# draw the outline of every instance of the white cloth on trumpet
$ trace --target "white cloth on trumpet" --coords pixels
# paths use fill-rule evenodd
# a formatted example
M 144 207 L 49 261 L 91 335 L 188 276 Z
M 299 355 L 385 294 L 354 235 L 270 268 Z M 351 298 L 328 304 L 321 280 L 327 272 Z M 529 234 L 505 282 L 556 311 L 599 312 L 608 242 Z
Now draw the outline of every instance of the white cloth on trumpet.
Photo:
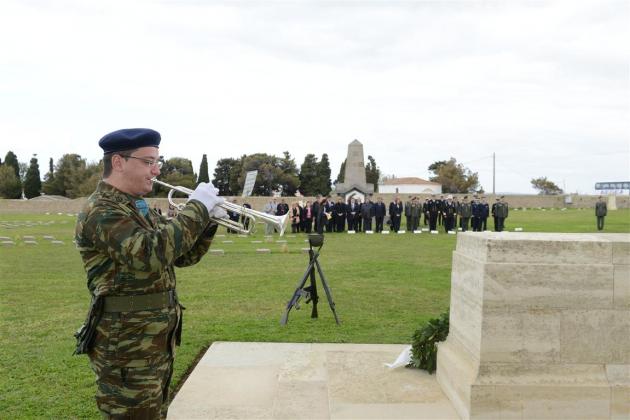
M 224 202 L 223 198 L 218 196 L 219 190 L 214 187 L 211 183 L 200 183 L 197 187 L 189 197 L 189 200 L 197 200 L 205 205 L 211 217 L 215 217 L 213 211 L 220 208 L 216 206 Z

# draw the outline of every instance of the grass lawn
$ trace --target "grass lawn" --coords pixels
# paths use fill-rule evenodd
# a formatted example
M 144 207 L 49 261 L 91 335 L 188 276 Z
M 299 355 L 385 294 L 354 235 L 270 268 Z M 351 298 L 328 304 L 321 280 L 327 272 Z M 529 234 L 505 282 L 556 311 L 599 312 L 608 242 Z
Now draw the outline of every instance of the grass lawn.
M 441 234 L 367 235 L 328 234 L 319 260 L 331 287 L 341 325 L 336 325 L 320 286 L 319 319 L 310 319 L 310 304 L 291 312 L 288 325 L 280 327 L 279 320 L 308 263 L 308 257 L 300 249 L 307 247 L 302 234 L 285 237 L 288 244 L 272 243 L 252 244 L 252 240 L 265 240 L 261 233 L 247 238 L 230 235 L 216 238 L 212 248 L 225 249 L 225 256 L 207 256 L 197 266 L 177 270 L 179 296 L 185 307 L 183 345 L 178 349 L 173 387 L 178 383 L 199 352 L 215 341 L 328 342 L 366 343 L 410 343 L 412 333 L 428 319 L 441 313 L 449 307 L 451 256 L 456 236 Z M 18 240 L 15 246 L 0 246 L 0 349 L 0 418 L 46 417 L 51 418 L 98 418 L 93 398 L 95 384 L 85 356 L 71 356 L 74 344 L 73 333 L 84 319 L 89 301 L 81 259 L 72 243 L 75 218 L 67 215 L 26 215 L 0 214 L 0 235 Z M 594 210 L 511 211 L 506 228 L 522 227 L 525 232 L 596 232 Z M 609 211 L 604 232 L 630 232 L 630 210 Z M 26 245 L 21 238 L 25 235 L 35 236 L 39 246 Z M 43 239 L 45 234 L 64 241 L 65 245 L 54 245 Z M 255 248 L 271 248 L 271 255 L 257 254 Z

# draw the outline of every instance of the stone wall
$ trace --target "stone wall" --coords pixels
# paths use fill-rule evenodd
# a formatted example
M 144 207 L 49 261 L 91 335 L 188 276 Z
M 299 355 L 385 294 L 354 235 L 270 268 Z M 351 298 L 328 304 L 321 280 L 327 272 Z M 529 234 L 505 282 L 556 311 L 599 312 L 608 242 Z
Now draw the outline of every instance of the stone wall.
M 85 198 L 70 200 L 44 200 L 40 198 L 32 200 L 14 200 L 0 199 L 0 213 L 21 213 L 70 212 L 75 213 L 79 211 L 85 202 Z M 511 208 L 519 207 L 536 208 L 594 208 L 598 196 L 590 196 L 576 195 L 572 196 L 573 205 L 564 204 L 564 196 L 516 195 L 509 195 L 506 199 Z M 248 197 L 247 201 L 257 210 L 262 210 L 269 197 Z M 630 208 L 630 196 L 616 196 L 617 208 Z M 148 199 L 149 205 L 158 204 L 164 212 L 169 207 L 166 197 L 156 199 Z M 392 202 L 396 194 L 383 194 L 375 193 L 373 198 L 382 197 L 385 203 Z M 287 203 L 295 201 L 298 197 L 284 197 Z M 408 194 L 398 194 L 402 201 L 406 201 Z M 236 198 L 238 203 L 243 203 L 242 197 L 228 197 L 228 199 Z M 300 197 L 304 201 L 309 200 L 313 201 L 315 197 Z M 424 200 L 431 196 L 427 194 L 417 196 Z M 487 195 L 490 205 L 494 200 L 494 196 Z M 462 193 L 454 196 L 463 197 Z
M 630 234 L 463 233 L 458 235 L 452 269 L 449 337 L 439 345 L 437 379 L 462 418 L 482 418 L 591 419 L 630 418 Z

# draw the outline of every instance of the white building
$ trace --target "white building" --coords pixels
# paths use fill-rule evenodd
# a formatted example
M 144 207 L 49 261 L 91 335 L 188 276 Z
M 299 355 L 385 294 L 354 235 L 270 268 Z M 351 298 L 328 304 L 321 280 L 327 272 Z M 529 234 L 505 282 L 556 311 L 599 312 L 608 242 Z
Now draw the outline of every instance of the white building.
M 417 194 L 442 194 L 442 186 L 441 184 L 414 177 L 404 177 L 402 178 L 396 178 L 386 179 L 379 183 L 378 190 L 379 193 Z

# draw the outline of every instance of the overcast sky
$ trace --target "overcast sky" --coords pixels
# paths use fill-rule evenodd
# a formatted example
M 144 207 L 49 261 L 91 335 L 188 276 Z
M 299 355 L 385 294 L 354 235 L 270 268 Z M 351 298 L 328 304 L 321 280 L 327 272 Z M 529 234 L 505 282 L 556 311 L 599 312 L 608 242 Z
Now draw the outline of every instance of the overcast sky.
M 161 155 L 188 157 L 198 172 L 202 153 L 208 155 L 211 176 L 217 159 L 261 152 L 280 156 L 287 149 L 300 167 L 306 153 L 328 153 L 334 180 L 352 139 L 364 144 L 365 156 L 373 155 L 383 174 L 429 178 L 428 165 L 453 157 L 478 174 L 484 190 L 492 191 L 492 153 L 496 153 L 496 192 L 534 193 L 529 180 L 544 175 L 570 192 L 593 193 L 595 181 L 630 181 L 630 1 L 616 1 L 312 1 L 286 2 L 1 0 L 0 11 L 0 158 L 10 149 L 24 162 L 37 152 L 43 176 L 51 156 L 56 161 L 65 153 L 76 153 L 93 162 L 103 154 L 96 143 L 106 133 L 120 128 L 151 127 L 162 133 Z

